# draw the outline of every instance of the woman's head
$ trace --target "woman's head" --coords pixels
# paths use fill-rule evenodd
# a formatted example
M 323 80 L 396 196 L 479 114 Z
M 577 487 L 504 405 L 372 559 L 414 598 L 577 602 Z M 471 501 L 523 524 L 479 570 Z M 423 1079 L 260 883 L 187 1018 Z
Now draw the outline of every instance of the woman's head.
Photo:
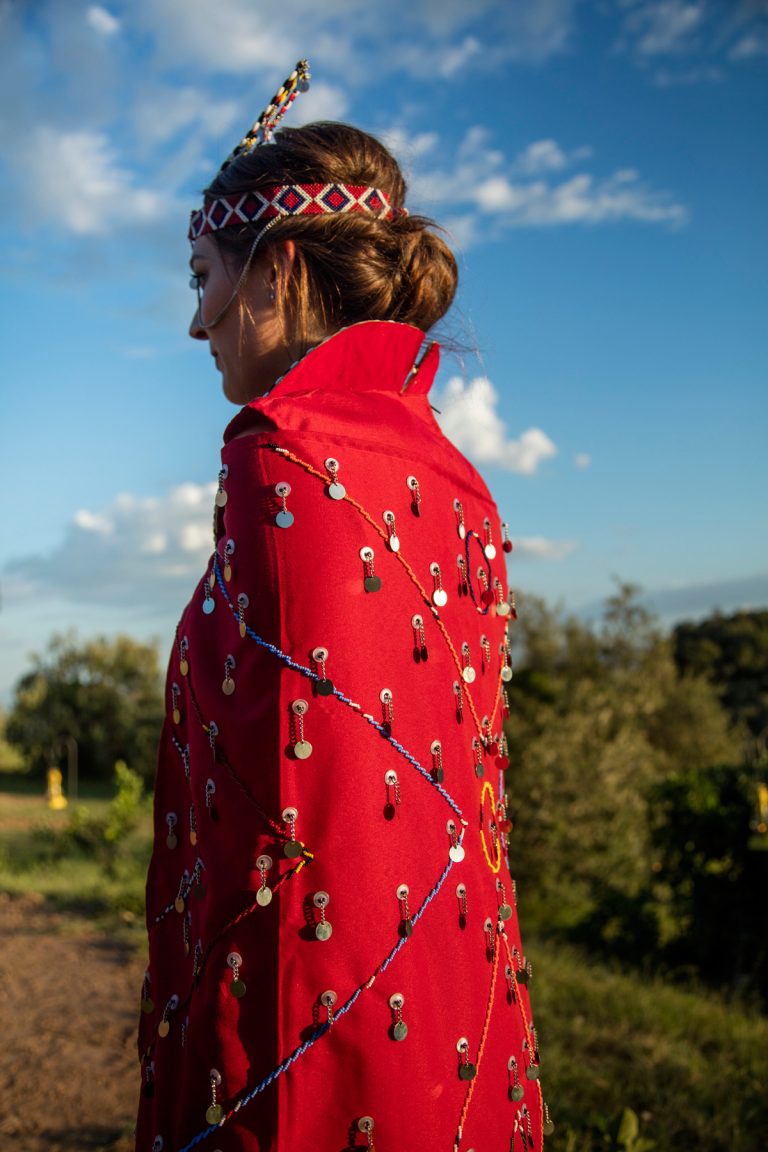
M 269 222 L 222 227 L 196 240 L 193 249 L 212 254 L 214 247 L 229 276 L 233 293 L 245 267 L 246 273 L 236 295 L 244 334 L 254 315 L 248 304 L 252 287 L 268 283 L 274 295 L 275 318 L 288 357 L 285 368 L 311 344 L 341 328 L 363 320 L 396 320 L 427 330 L 440 320 L 451 304 L 457 285 L 457 267 L 452 252 L 424 217 L 395 212 L 389 218 L 353 211 L 340 213 L 281 216 Z M 281 185 L 362 185 L 384 192 L 392 209 L 404 209 L 406 186 L 398 164 L 386 148 L 372 136 L 347 125 L 323 122 L 277 131 L 274 142 L 238 156 L 222 170 L 205 193 L 206 201 Z M 205 321 L 215 334 L 214 313 L 206 303 Z M 206 336 L 206 331 L 193 323 L 192 335 Z

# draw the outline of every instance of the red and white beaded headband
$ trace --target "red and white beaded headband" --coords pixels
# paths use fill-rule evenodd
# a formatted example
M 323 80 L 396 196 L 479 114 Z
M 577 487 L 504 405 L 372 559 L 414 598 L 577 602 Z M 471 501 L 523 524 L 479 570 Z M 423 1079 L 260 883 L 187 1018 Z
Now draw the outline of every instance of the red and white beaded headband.
M 330 184 L 313 183 L 292 185 L 277 185 L 205 200 L 202 208 L 192 211 L 188 236 L 190 241 L 222 228 L 270 221 L 284 216 L 315 215 L 360 212 L 385 220 L 407 215 L 407 209 L 391 206 L 387 192 L 365 185 Z M 273 142 L 273 131 L 299 93 L 308 90 L 310 77 L 308 60 L 301 60 L 246 135 L 235 148 L 220 169 L 220 174 L 241 154 L 251 152 L 255 147 Z
M 310 216 L 354 212 L 360 212 L 385 220 L 406 215 L 408 210 L 391 206 L 387 192 L 365 185 L 330 184 L 279 185 L 207 200 L 201 209 L 192 212 L 188 236 L 191 242 L 199 237 L 222 228 L 291 216 Z

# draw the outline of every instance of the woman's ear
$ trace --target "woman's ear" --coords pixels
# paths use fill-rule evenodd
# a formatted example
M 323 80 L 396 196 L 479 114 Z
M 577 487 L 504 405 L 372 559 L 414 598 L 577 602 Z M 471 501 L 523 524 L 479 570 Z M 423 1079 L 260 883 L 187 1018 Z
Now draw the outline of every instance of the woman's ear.
M 294 241 L 290 239 L 277 242 L 271 246 L 270 255 L 272 259 L 271 280 L 272 287 L 277 287 L 278 283 L 285 284 L 290 277 L 293 270 L 296 254 L 296 247 Z

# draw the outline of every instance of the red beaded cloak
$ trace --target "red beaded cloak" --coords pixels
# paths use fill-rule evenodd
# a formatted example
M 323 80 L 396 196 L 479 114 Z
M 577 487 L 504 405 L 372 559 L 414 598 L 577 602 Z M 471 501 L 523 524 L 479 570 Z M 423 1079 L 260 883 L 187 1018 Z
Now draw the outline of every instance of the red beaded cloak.
M 507 863 L 503 720 L 510 665 L 506 631 L 510 615 L 499 517 L 481 477 L 441 433 L 426 397 L 437 366 L 436 344 L 418 359 L 425 336 L 407 325 L 372 321 L 345 329 L 308 354 L 267 395 L 243 409 L 226 430 L 215 512 L 216 552 L 179 624 L 170 661 L 155 793 L 155 841 L 146 890 L 150 956 L 143 992 L 139 1043 L 143 1082 L 137 1133 L 138 1152 L 178 1152 L 195 1147 L 226 1152 L 340 1152 L 345 1149 L 535 1152 L 541 1147 L 542 1102 L 527 985 L 530 972 L 519 938 L 513 881 Z

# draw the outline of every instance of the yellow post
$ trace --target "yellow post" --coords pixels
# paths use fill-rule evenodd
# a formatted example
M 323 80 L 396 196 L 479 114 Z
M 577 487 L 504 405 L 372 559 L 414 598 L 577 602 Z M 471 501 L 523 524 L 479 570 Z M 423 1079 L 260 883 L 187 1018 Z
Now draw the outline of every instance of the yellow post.
M 60 810 L 67 807 L 68 802 L 62 791 L 62 772 L 56 767 L 50 767 L 47 772 L 47 782 L 46 797 L 49 808 L 56 810 Z

